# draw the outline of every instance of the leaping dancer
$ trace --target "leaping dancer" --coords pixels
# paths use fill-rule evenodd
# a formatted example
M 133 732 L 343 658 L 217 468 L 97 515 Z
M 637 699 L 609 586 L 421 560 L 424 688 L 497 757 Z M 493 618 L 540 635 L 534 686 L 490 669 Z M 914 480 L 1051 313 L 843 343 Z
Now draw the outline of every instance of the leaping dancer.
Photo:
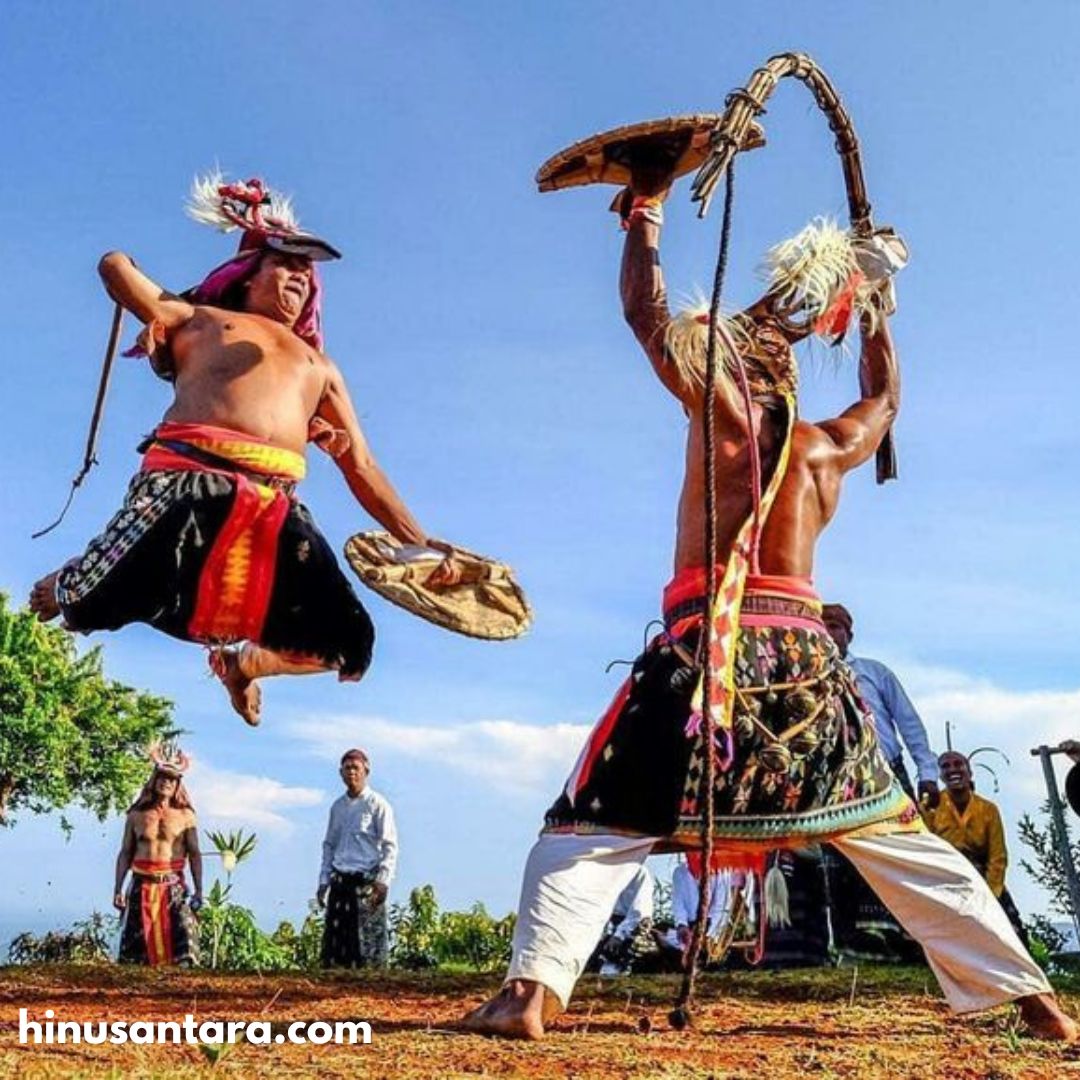
M 305 447 L 312 440 L 332 456 L 356 500 L 401 543 L 423 546 L 427 537 L 382 471 L 364 438 L 341 371 L 323 352 L 320 281 L 315 262 L 341 257 L 328 242 L 300 230 L 289 203 L 255 180 L 231 184 L 214 175 L 196 183 L 188 212 L 203 223 L 242 231 L 239 251 L 194 288 L 178 295 L 159 287 L 124 253 L 104 255 L 98 267 L 109 295 L 146 325 L 139 348 L 159 375 L 173 383 L 174 400 L 143 447 L 142 467 L 130 484 L 122 509 L 81 555 L 35 583 L 29 605 L 43 622 L 61 615 L 67 628 L 88 633 L 143 622 L 183 640 L 211 645 L 211 667 L 224 684 L 234 708 L 250 725 L 260 721 L 260 692 L 255 680 L 270 675 L 336 671 L 341 680 L 360 680 L 370 662 L 374 636 L 373 624 L 307 509 L 293 491 L 306 472 Z M 435 589 L 455 581 L 456 563 L 436 558 L 426 583 Z
M 601 135 L 562 154 L 589 181 L 629 177 L 629 187 L 617 202 L 627 233 L 620 277 L 624 314 L 660 381 L 688 416 L 687 447 L 675 538 L 674 577 L 663 591 L 664 630 L 651 641 L 587 742 L 526 863 L 509 973 L 501 992 L 466 1018 L 467 1030 L 534 1039 L 567 1003 L 617 896 L 651 852 L 700 849 L 759 874 L 767 851 L 827 841 L 838 845 L 923 948 L 953 1010 L 966 1013 L 1017 999 L 1028 1027 L 1042 1037 L 1072 1040 L 1078 1027 L 1059 1010 L 1046 977 L 1024 949 L 986 883 L 963 855 L 925 829 L 916 808 L 888 768 L 849 669 L 826 631 L 811 578 L 817 540 L 837 510 L 843 477 L 876 454 L 900 407 L 900 374 L 887 320 L 889 280 L 882 267 L 903 260 L 903 248 L 891 233 L 853 235 L 827 223 L 816 223 L 769 253 L 770 287 L 761 300 L 727 320 L 696 309 L 671 317 L 658 255 L 663 208 L 674 174 L 686 171 L 686 139 L 702 118 L 692 117 L 671 146 L 674 120 Z M 792 346 L 813 333 L 834 339 L 856 320 L 861 325 L 860 399 L 836 418 L 813 424 L 796 416 L 798 369 Z M 712 696 L 697 689 L 711 665 L 716 675 Z M 714 528 L 712 551 L 705 540 L 707 519 Z M 709 365 L 710 338 L 719 358 Z

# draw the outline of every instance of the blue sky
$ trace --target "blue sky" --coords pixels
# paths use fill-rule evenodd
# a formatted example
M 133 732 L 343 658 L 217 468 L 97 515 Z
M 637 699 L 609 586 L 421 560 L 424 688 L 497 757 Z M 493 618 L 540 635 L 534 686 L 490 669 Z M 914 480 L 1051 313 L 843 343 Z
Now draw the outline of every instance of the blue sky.
M 263 728 L 247 731 L 207 677 L 201 652 L 137 628 L 101 638 L 112 675 L 170 696 L 198 764 L 191 783 L 207 826 L 255 827 L 261 846 L 236 887 L 265 920 L 300 916 L 312 891 L 339 750 L 367 744 L 375 760 L 373 784 L 395 803 L 404 845 L 395 897 L 428 880 L 450 906 L 482 899 L 500 913 L 514 906 L 523 857 L 584 733 L 617 685 L 608 661 L 635 654 L 669 569 L 684 425 L 622 324 L 615 285 L 621 238 L 602 189 L 537 196 L 531 177 L 551 152 L 598 129 L 656 116 L 721 109 L 725 95 L 770 54 L 793 47 L 812 53 L 836 81 L 860 134 L 877 220 L 897 225 L 913 249 L 894 326 L 904 369 L 900 483 L 877 489 L 869 469 L 852 478 L 815 570 L 820 590 L 855 610 L 859 649 L 894 664 L 923 710 L 936 745 L 949 718 L 962 748 L 991 742 L 1010 753 L 999 796 L 1011 821 L 1038 802 L 1041 777 L 1027 747 L 1080 732 L 1076 535 L 1072 236 L 1075 231 L 1078 8 L 1062 3 L 972 5 L 851 3 L 439 3 L 267 3 L 249 13 L 209 5 L 23 4 L 5 12 L 0 126 L 9 148 L 0 191 L 8 295 L 0 450 L 6 463 L 0 587 L 21 598 L 38 575 L 81 548 L 118 506 L 138 441 L 165 408 L 168 390 L 135 361 L 117 366 L 95 470 L 61 529 L 32 544 L 28 534 L 55 516 L 80 457 L 111 311 L 93 270 L 102 252 L 120 247 L 166 285 L 184 288 L 231 252 L 233 241 L 190 223 L 180 210 L 193 174 L 217 163 L 237 176 L 259 175 L 295 196 L 301 219 L 346 252 L 325 274 L 327 350 L 343 366 L 374 451 L 427 530 L 512 562 L 536 606 L 536 629 L 517 643 L 487 644 L 450 636 L 370 599 L 380 635 L 372 674 L 358 687 L 322 678 L 267 684 Z M 760 253 L 818 213 L 844 214 L 843 190 L 830 136 L 802 87 L 783 85 L 765 117 L 771 145 L 739 162 L 729 299 L 751 300 Z M 54 820 L 25 818 L 0 837 L 6 865 L 0 924 L 56 922 L 108 903 L 119 822 L 82 822 L 68 843 Z M 684 183 L 670 202 L 663 252 L 671 291 L 682 295 L 710 281 L 720 218 L 695 219 Z M 369 523 L 326 461 L 315 461 L 303 495 L 336 546 Z M 833 415 L 855 396 L 854 366 L 821 353 L 805 358 L 805 416 Z M 1042 904 L 1016 868 L 1011 881 L 1024 908 Z

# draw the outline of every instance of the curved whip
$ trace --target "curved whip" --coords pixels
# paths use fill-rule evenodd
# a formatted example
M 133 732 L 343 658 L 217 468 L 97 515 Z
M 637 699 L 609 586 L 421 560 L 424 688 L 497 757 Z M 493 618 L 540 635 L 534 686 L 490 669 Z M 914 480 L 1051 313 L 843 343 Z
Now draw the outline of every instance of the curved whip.
M 810 90 L 836 138 L 835 146 L 841 160 L 852 232 L 866 237 L 872 232 L 871 207 L 866 191 L 859 144 L 851 119 L 830 80 L 812 58 L 802 53 L 782 53 L 772 57 L 755 71 L 746 85 L 731 92 L 725 102 L 725 112 L 710 137 L 712 151 L 697 173 L 692 184 L 692 201 L 700 203 L 698 217 L 705 217 L 717 185 L 741 146 L 753 120 L 765 112 L 766 103 L 782 78 L 793 77 L 804 83 Z M 877 480 L 879 484 L 897 477 L 897 463 L 891 429 L 885 436 L 877 452 Z

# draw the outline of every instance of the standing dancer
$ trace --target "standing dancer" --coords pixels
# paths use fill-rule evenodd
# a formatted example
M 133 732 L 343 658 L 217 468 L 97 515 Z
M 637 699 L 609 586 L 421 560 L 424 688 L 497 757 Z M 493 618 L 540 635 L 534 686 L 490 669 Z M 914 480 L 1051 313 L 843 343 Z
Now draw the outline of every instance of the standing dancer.
M 706 752 L 694 694 L 700 675 L 699 641 L 706 612 L 704 369 L 710 328 L 707 313 L 692 310 L 670 318 L 659 260 L 660 225 L 671 176 L 638 167 L 620 204 L 627 235 L 620 280 L 624 313 L 659 378 L 689 416 L 689 432 L 675 541 L 674 578 L 664 590 L 665 631 L 651 641 L 590 737 L 563 791 L 551 809 L 526 865 L 509 972 L 503 990 L 464 1021 L 470 1031 L 536 1039 L 567 1001 L 617 896 L 650 852 L 699 847 L 707 823 L 727 865 L 759 871 L 766 851 L 830 840 L 844 852 L 924 948 L 952 1008 L 965 1013 L 1017 999 L 1029 1028 L 1045 1038 L 1075 1039 L 1077 1026 L 1058 1009 L 1046 978 L 1019 942 L 997 901 L 969 862 L 923 827 L 917 810 L 888 769 L 847 667 L 821 622 L 821 605 L 810 583 L 816 542 L 837 508 L 843 476 L 873 457 L 898 412 L 898 364 L 879 296 L 888 279 L 873 279 L 874 240 L 856 241 L 829 223 L 816 223 L 770 252 L 770 289 L 760 301 L 715 329 L 725 348 L 714 402 L 718 437 L 712 463 L 722 643 L 733 666 L 731 727 L 719 722 L 713 820 L 704 824 L 699 799 Z M 838 417 L 815 425 L 796 418 L 797 367 L 791 346 L 812 332 L 836 338 L 856 316 L 861 322 L 860 400 Z M 755 466 L 760 466 L 760 486 L 746 483 Z
M 202 859 L 198 842 L 197 816 L 182 782 L 189 761 L 184 754 L 169 755 L 157 750 L 151 754 L 155 769 L 126 816 L 124 832 L 116 863 L 113 906 L 124 916 L 118 959 L 122 962 L 151 965 L 197 965 L 199 958 L 199 936 L 195 914 L 202 905 Z M 188 894 L 184 873 L 189 864 L 194 892 Z M 133 876 L 125 894 L 124 883 L 129 870 Z

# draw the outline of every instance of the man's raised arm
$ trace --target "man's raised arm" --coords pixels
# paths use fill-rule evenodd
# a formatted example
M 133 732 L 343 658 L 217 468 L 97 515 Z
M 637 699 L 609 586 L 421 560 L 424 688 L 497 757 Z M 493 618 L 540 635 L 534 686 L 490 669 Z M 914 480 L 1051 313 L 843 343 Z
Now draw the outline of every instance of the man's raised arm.
M 863 321 L 860 363 L 860 380 L 861 400 L 849 408 L 838 418 L 820 423 L 819 427 L 829 435 L 836 447 L 838 464 L 843 472 L 861 465 L 873 455 L 896 418 L 900 402 L 900 377 L 896 352 L 885 315 L 879 313 L 876 327 L 871 329 L 868 318 Z
M 668 194 L 670 177 L 635 177 L 632 185 L 623 195 L 626 204 L 622 210 L 627 229 L 620 274 L 620 293 L 625 317 L 664 386 L 682 402 L 687 405 L 694 389 L 680 373 L 665 348 L 665 334 L 671 319 L 659 254 L 661 207 Z
M 191 318 L 195 310 L 194 305 L 163 289 L 141 271 L 130 257 L 123 253 L 114 251 L 103 256 L 98 265 L 99 273 L 110 297 L 145 323 L 158 322 L 167 331 L 177 328 Z
M 333 362 L 327 361 L 329 370 L 325 389 L 316 414 L 347 434 L 349 446 L 334 458 L 350 489 L 363 508 L 399 540 L 406 543 L 424 544 L 427 536 L 402 501 L 374 458 L 363 435 L 342 374 Z

